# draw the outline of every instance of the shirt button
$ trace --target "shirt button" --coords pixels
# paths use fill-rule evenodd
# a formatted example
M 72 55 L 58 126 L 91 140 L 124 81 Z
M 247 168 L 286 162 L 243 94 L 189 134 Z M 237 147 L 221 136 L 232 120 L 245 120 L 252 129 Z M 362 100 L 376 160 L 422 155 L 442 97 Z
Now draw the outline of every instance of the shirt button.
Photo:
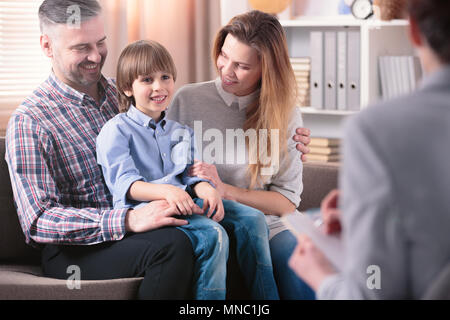
M 164 182 L 168 182 L 168 181 L 167 177 L 165 180 L 164 178 Z
M 162 157 L 166 157 L 166 153 L 161 154 L 164 156 Z
M 118 240 L 119 236 L 117 234 L 113 234 L 113 238 L 114 240 Z

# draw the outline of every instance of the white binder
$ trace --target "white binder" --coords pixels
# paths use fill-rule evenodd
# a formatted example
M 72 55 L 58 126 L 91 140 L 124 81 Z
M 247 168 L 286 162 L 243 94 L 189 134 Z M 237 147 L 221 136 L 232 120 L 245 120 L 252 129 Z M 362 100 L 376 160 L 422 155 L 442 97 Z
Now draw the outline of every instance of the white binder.
M 416 90 L 417 87 L 420 80 L 422 76 L 422 72 L 421 63 L 418 57 L 416 56 L 410 56 L 406 59 L 408 59 L 408 63 L 411 77 L 410 78 L 411 85 L 412 90 Z
M 348 110 L 360 110 L 360 44 L 360 31 L 349 31 L 347 40 L 348 44 L 348 56 L 347 63 L 348 61 L 347 71 L 348 69 L 347 78 L 347 102 Z
M 337 110 L 347 110 L 347 32 L 343 31 L 339 31 L 337 35 Z
M 389 57 L 383 56 L 379 56 L 378 59 L 379 66 L 379 70 L 381 89 L 381 96 L 383 100 L 385 100 L 390 99 L 391 95 L 391 92 L 392 88 L 389 82 L 388 76 L 389 72 L 388 70 L 387 59 Z
M 310 50 L 311 64 L 310 87 L 310 102 L 311 106 L 320 109 L 324 109 L 323 88 L 323 53 L 324 45 L 323 32 L 317 31 L 311 31 L 310 34 Z
M 336 88 L 337 72 L 337 41 L 336 32 L 332 31 L 326 31 L 325 34 L 325 46 L 324 53 L 325 57 L 324 66 L 325 70 L 324 93 L 324 99 L 325 109 L 335 110 L 336 108 L 337 92 Z

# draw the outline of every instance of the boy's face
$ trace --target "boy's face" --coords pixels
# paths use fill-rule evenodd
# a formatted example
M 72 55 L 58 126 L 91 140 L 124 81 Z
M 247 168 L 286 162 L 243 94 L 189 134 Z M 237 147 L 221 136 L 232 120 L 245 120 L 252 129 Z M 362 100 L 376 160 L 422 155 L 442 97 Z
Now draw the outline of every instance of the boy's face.
M 172 98 L 174 91 L 174 81 L 171 74 L 159 71 L 152 74 L 143 76 L 140 75 L 137 79 L 135 79 L 132 85 L 132 89 L 124 92 L 129 97 L 133 96 L 136 103 L 135 107 L 142 112 L 149 116 L 156 121 L 159 121 L 162 111 L 166 110 Z

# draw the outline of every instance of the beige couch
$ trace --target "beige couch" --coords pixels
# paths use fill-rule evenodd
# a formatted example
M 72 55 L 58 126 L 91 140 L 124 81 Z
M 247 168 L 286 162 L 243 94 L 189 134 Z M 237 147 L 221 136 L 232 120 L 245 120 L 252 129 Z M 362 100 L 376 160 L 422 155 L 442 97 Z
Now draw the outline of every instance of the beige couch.
M 7 166 L 4 160 L 4 138 L 0 138 L 0 180 L 4 182 L 0 186 L 0 299 L 134 299 L 140 282 L 143 278 L 132 278 L 96 281 L 81 281 L 81 289 L 68 289 L 67 281 L 43 277 L 40 265 L 40 256 L 39 251 L 25 244 L 24 238 L 15 209 Z M 306 163 L 304 167 L 304 175 L 303 180 L 304 188 L 300 210 L 318 206 L 321 200 L 326 193 L 337 185 L 338 166 L 329 165 L 311 164 Z

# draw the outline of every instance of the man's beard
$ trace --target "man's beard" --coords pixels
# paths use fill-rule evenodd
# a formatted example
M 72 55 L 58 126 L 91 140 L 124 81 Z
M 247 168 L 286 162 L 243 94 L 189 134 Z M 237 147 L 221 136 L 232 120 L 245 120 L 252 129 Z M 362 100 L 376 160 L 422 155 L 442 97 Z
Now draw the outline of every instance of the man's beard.
M 105 61 L 105 57 L 102 57 L 101 61 L 100 61 L 97 74 L 84 75 L 81 69 L 83 65 L 88 64 L 93 64 L 90 62 L 84 61 L 78 64 L 76 68 L 72 68 L 68 70 L 60 63 L 59 59 L 54 59 L 60 71 L 63 75 L 65 79 L 66 79 L 75 87 L 88 87 L 93 85 L 97 83 L 101 78 L 101 71 Z
M 96 83 L 100 80 L 101 76 L 101 71 L 104 63 L 104 59 L 102 56 L 102 59 L 99 65 L 98 72 L 97 74 L 91 74 L 88 76 L 84 75 L 81 69 L 84 64 L 91 64 L 93 63 L 86 62 L 80 63 L 77 67 L 75 71 L 70 71 L 65 74 L 66 77 L 72 82 L 78 85 L 83 86 L 85 87 L 90 86 Z

